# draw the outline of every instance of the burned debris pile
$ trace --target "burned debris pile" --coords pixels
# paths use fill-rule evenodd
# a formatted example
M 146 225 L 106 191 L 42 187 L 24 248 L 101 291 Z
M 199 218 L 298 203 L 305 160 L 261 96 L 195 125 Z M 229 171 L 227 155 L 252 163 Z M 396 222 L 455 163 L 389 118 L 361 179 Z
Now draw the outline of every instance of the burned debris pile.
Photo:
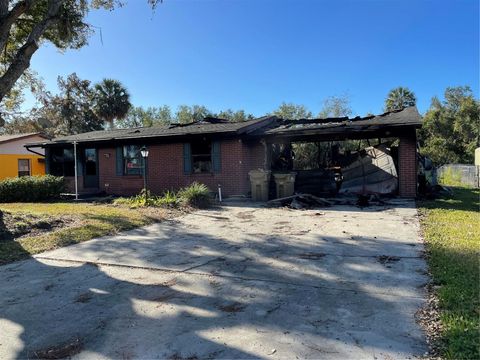
M 276 199 L 268 201 L 268 205 L 274 207 L 289 207 L 295 209 L 302 209 L 318 207 L 328 207 L 333 205 L 333 203 L 325 199 L 309 194 L 294 194 L 296 195 Z
M 388 205 L 387 201 L 382 199 L 377 195 L 374 194 L 370 195 L 362 195 L 345 197 L 325 198 L 320 197 L 310 194 L 297 194 L 290 196 L 276 199 L 268 201 L 267 205 L 271 207 L 287 207 L 293 209 L 309 209 L 329 207 L 333 205 L 342 205 L 357 206 L 361 208 L 371 206 L 379 206 Z

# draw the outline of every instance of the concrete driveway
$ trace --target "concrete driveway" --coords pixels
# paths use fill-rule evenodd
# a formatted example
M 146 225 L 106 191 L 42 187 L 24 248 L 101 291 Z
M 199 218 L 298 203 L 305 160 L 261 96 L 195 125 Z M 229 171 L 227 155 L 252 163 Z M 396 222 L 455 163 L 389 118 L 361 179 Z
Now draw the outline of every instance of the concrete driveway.
M 250 204 L 199 211 L 171 221 L 41 254 L 33 259 L 0 267 L 0 355 L 1 359 L 33 357 L 51 349 L 51 354 L 74 354 L 79 358 L 166 358 L 171 359 L 242 358 L 401 359 L 423 354 L 427 349 L 422 331 L 415 322 L 414 315 L 424 302 L 423 286 L 427 280 L 414 202 L 399 200 L 387 207 L 372 207 L 364 209 L 342 206 L 319 210 L 270 209 Z

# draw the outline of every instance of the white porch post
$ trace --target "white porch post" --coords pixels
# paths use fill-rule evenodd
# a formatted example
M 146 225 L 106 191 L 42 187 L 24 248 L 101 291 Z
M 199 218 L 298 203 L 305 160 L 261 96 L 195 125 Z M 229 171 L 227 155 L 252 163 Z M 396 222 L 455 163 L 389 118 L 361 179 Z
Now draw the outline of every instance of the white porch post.
M 78 198 L 78 180 L 77 161 L 77 142 L 75 141 L 73 142 L 74 148 L 74 166 L 75 184 L 75 199 L 77 202 Z

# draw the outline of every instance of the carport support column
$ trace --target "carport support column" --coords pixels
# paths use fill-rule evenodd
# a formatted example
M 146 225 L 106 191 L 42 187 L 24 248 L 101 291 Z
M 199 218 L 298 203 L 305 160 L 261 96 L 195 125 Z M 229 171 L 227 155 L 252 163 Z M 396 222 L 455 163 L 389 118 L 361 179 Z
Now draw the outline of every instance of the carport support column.
M 410 197 L 408 198 L 416 197 L 417 191 L 417 164 L 416 141 L 416 133 L 415 129 L 411 129 L 410 131 L 399 138 L 400 142 L 398 152 L 398 163 L 399 195 L 402 197 Z

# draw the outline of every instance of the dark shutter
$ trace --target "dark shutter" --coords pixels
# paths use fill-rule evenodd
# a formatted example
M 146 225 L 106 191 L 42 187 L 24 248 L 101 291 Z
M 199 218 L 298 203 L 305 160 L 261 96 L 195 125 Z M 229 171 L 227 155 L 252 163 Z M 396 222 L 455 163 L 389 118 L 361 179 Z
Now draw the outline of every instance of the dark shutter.
M 212 142 L 212 163 L 213 171 L 217 173 L 221 171 L 221 156 L 220 145 L 221 145 L 220 141 L 216 141 Z
M 183 146 L 184 166 L 184 173 L 187 174 L 191 174 L 192 172 L 192 167 L 191 148 L 191 144 L 189 143 L 184 143 Z
M 122 176 L 123 174 L 124 169 L 123 168 L 123 149 L 121 146 L 117 146 L 119 147 L 116 147 L 116 175 L 118 176 Z
M 45 170 L 46 174 L 50 174 L 51 164 L 51 149 L 47 147 L 46 149 L 45 147 Z

